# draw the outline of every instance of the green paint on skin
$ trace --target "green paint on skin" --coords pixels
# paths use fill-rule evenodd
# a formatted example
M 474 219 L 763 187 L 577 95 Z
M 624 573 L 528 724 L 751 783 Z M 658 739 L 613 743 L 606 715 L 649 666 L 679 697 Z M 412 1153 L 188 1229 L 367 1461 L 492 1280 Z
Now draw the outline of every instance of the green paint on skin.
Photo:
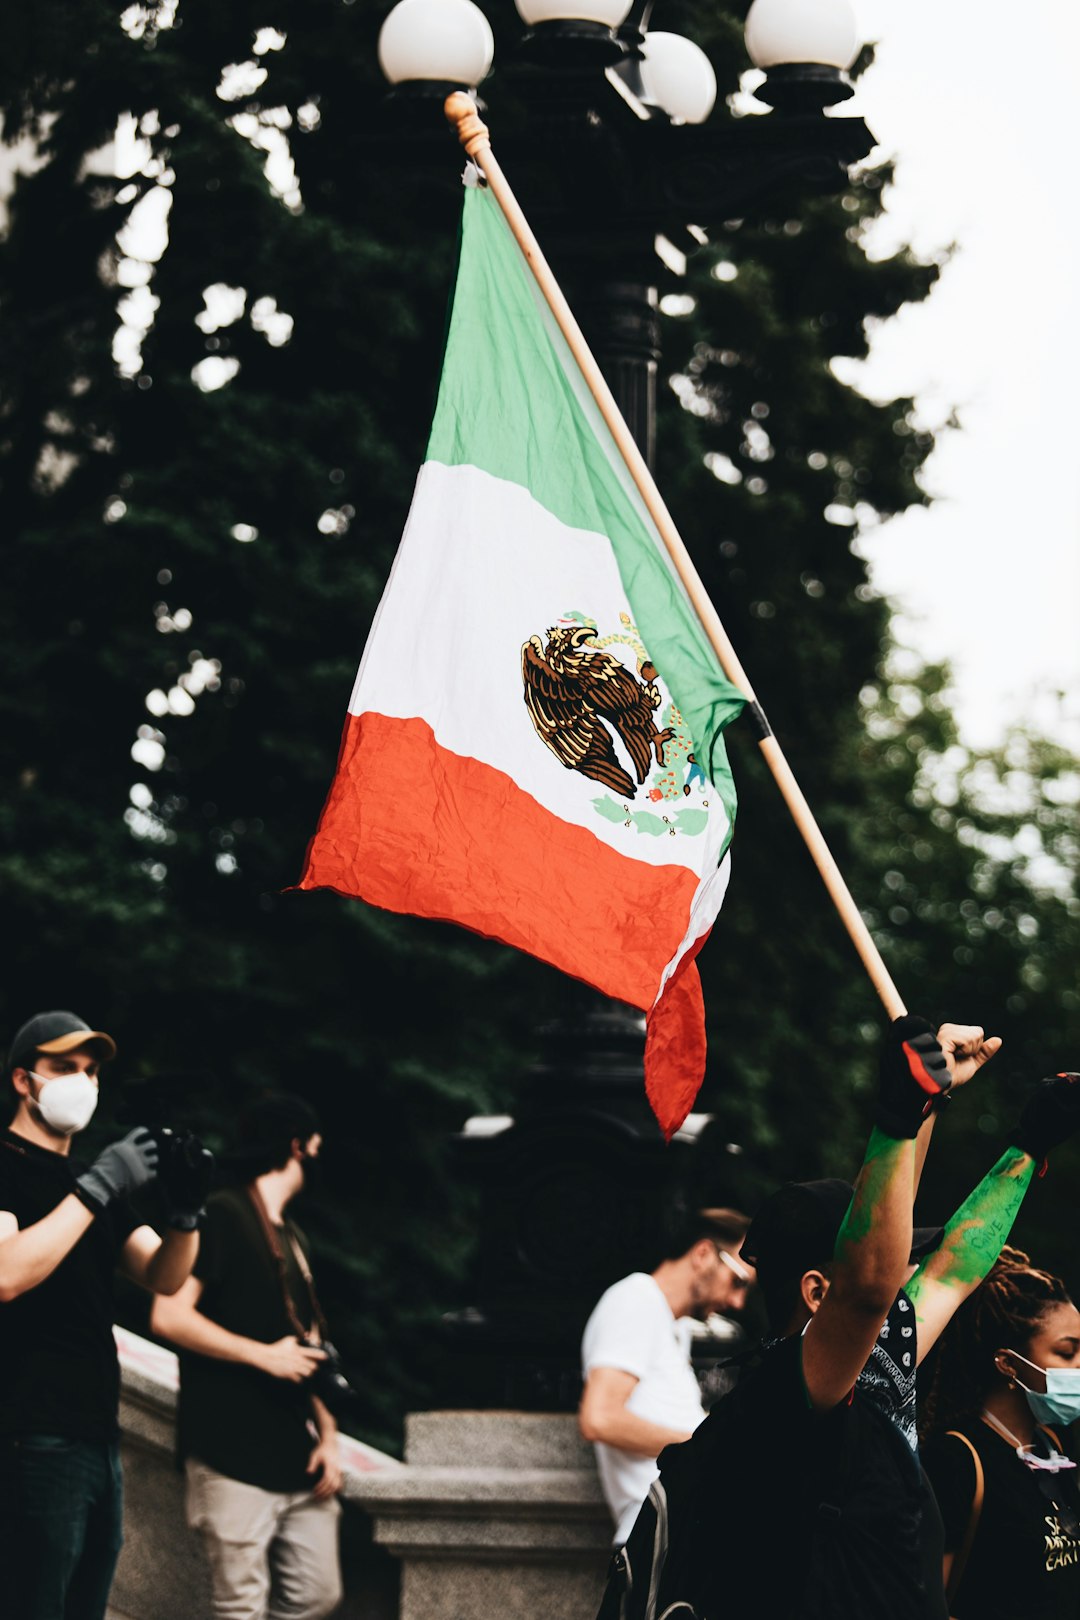
M 1034 1161 L 1024 1152 L 1010 1147 L 946 1224 L 944 1238 L 938 1250 L 925 1261 L 904 1289 L 916 1309 L 917 1321 L 924 1321 L 917 1307 L 926 1284 L 939 1284 L 969 1292 L 982 1281 L 994 1263 L 1008 1238 L 1035 1169 Z
M 836 1260 L 843 1261 L 854 1246 L 865 1241 L 870 1233 L 876 1208 L 880 1205 L 889 1182 L 906 1158 L 913 1173 L 914 1146 L 911 1141 L 894 1139 L 875 1127 L 871 1134 L 852 1200 L 838 1235 L 835 1253 Z

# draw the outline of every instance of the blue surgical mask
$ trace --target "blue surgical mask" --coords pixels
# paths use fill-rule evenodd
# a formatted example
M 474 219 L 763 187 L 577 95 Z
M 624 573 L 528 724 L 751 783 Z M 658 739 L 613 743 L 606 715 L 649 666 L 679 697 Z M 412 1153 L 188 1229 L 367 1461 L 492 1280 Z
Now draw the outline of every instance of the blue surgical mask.
M 1047 1424 L 1056 1423 L 1067 1426 L 1080 1419 L 1080 1369 L 1039 1368 L 1027 1358 L 1014 1351 L 1013 1356 L 1019 1361 L 1043 1373 L 1046 1381 L 1045 1394 L 1028 1388 L 1020 1379 L 1016 1379 L 1037 1422 Z

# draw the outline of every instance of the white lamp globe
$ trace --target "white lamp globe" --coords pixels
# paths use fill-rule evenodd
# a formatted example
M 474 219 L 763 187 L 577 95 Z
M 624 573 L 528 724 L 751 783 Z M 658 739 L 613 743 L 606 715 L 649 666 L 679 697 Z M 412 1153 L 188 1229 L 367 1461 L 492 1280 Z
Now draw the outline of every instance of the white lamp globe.
M 842 70 L 850 67 L 858 53 L 860 42 L 853 10 L 848 0 L 754 0 L 746 19 L 745 38 L 748 54 L 757 67 L 766 70 L 783 65 L 810 64 L 830 66 Z
M 491 28 L 482 11 L 470 0 L 400 0 L 383 22 L 378 41 L 378 58 L 382 72 L 391 84 L 428 80 L 457 84 L 467 88 L 477 86 L 490 71 L 494 54 L 494 41 Z
M 670 32 L 648 31 L 644 39 L 641 77 L 646 100 L 660 107 L 674 119 L 693 124 L 705 122 L 714 107 L 717 95 L 717 81 L 712 65 L 704 51 L 688 38 Z
M 610 29 L 619 26 L 628 16 L 633 0 L 515 0 L 516 7 L 523 21 L 530 27 L 553 21 L 588 21 Z

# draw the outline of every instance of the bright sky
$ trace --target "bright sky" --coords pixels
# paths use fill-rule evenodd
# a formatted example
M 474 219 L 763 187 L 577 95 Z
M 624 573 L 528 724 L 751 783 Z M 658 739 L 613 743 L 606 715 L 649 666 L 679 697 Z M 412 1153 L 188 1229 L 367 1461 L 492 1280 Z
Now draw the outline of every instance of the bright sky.
M 905 240 L 927 255 L 954 241 L 959 250 L 927 304 L 909 308 L 877 333 L 870 362 L 856 372 L 860 388 L 874 396 L 915 393 L 927 423 L 936 428 L 955 404 L 964 431 L 943 436 L 927 470 L 926 485 L 939 498 L 929 511 L 914 511 L 863 536 L 875 581 L 900 607 L 899 638 L 931 657 L 948 656 L 957 675 L 954 701 L 965 740 L 977 745 L 999 741 L 1007 721 L 1024 715 L 1080 750 L 1080 310 L 1075 75 L 1080 53 L 1080 12 L 1065 0 L 925 0 L 854 0 L 864 38 L 879 41 L 878 57 L 854 103 L 899 167 L 872 250 L 882 254 Z M 1064 710 L 1048 693 L 1065 690 Z

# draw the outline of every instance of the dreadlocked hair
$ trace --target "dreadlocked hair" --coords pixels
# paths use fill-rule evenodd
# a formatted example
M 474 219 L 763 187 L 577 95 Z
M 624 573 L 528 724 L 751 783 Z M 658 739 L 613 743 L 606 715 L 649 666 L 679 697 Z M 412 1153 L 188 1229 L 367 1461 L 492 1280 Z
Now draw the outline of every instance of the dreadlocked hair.
M 1054 1306 L 1070 1300 L 1065 1285 L 1058 1277 L 1033 1267 L 1026 1253 L 1005 1245 L 988 1275 L 958 1311 L 942 1336 L 936 1350 L 929 1392 L 922 1406 L 920 1433 L 923 1438 L 978 1413 L 998 1376 L 994 1358 L 1001 1348 L 1025 1349 L 1046 1313 Z

